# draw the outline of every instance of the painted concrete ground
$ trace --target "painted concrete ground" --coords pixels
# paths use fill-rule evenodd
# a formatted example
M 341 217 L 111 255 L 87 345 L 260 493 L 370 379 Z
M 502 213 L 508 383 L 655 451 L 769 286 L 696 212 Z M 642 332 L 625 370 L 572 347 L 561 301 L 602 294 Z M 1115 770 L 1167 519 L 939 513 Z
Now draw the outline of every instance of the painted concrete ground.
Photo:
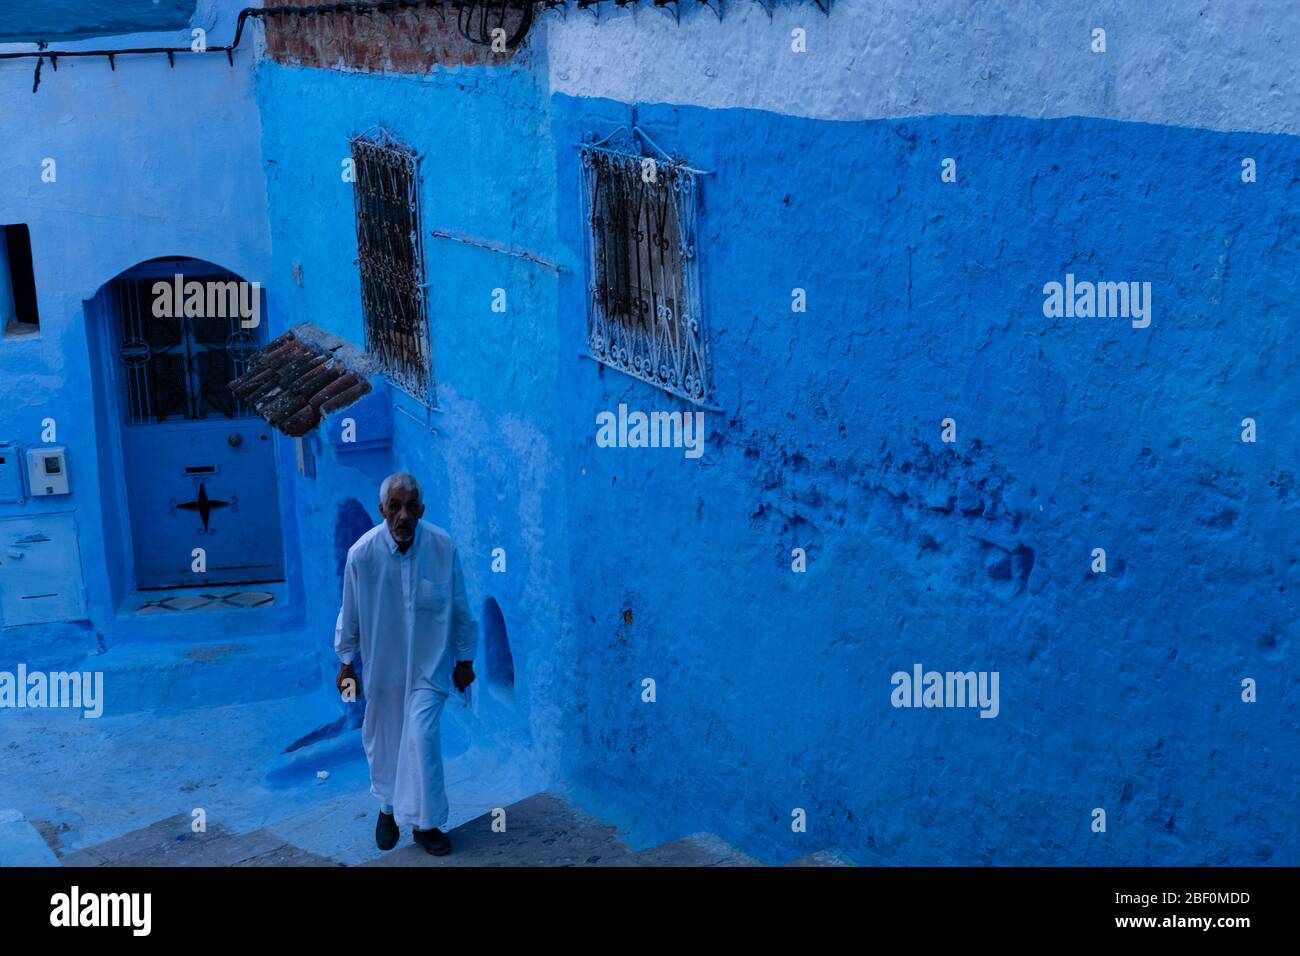
M 394 851 L 380 852 L 373 843 L 377 804 L 370 794 L 358 728 L 338 730 L 338 704 L 320 692 L 184 708 L 177 705 L 202 701 L 195 687 L 231 692 L 234 675 L 257 673 L 266 690 L 301 663 L 285 647 L 301 642 L 302 634 L 269 638 L 250 659 L 230 644 L 178 644 L 110 650 L 81 663 L 105 670 L 107 688 L 119 683 L 136 691 L 117 700 L 152 700 L 156 706 L 91 720 L 68 710 L 8 711 L 0 728 L 0 751 L 6 771 L 0 779 L 0 866 L 687 866 L 757 866 L 763 864 L 711 833 L 696 833 L 658 844 L 637 845 L 614 827 L 576 808 L 567 796 L 546 791 L 525 734 L 500 731 L 509 724 L 502 702 L 489 693 L 451 702 L 444 718 L 443 733 L 453 855 L 436 859 L 413 843 L 408 829 Z M 847 858 L 828 848 L 788 864 L 814 866 L 850 865 Z M 195 810 L 202 810 L 206 829 L 194 830 Z
M 219 837 L 222 842 L 260 834 L 252 845 L 262 847 L 269 834 L 295 850 L 291 862 L 316 856 L 353 866 L 380 855 L 373 843 L 374 805 L 358 729 L 339 728 L 340 705 L 323 691 L 273 696 L 300 680 L 305 635 L 256 636 L 241 632 L 238 644 L 208 642 L 114 648 L 68 667 L 104 671 L 109 710 L 97 720 L 66 710 L 7 710 L 0 721 L 0 750 L 5 771 L 0 777 L 0 865 L 54 865 L 103 859 L 94 849 L 127 837 L 128 856 L 139 849 L 140 834 L 168 833 L 167 848 L 188 855 Z M 479 694 L 470 706 L 453 699 L 442 725 L 452 828 L 539 791 L 543 785 L 522 732 L 513 734 L 496 709 L 504 706 L 489 694 Z M 196 810 L 203 810 L 207 834 L 192 831 Z M 494 721 L 490 748 L 481 722 Z M 165 863 L 169 855 L 160 850 L 156 862 Z
M 338 766 L 326 780 L 304 779 L 282 788 L 267 782 L 262 763 L 269 741 L 266 729 L 305 720 L 318 705 L 306 696 L 196 710 L 173 718 L 107 718 L 101 730 L 86 730 L 91 721 L 45 718 L 33 724 L 24 740 L 4 744 L 5 763 L 17 770 L 0 783 L 0 803 L 28 808 L 0 813 L 0 865 L 97 867 L 102 866 L 756 866 L 763 865 L 712 834 L 701 833 L 642 849 L 631 848 L 616 829 L 575 808 L 567 798 L 552 793 L 524 794 L 532 785 L 527 752 L 470 750 L 446 761 L 453 855 L 436 859 L 414 844 L 405 830 L 397 848 L 385 854 L 374 846 L 375 801 L 368 792 L 364 763 L 358 756 Z M 812 866 L 849 865 L 842 856 L 826 850 L 789 864 Z M 208 810 L 206 831 L 193 831 L 193 807 Z M 494 808 L 504 808 L 505 831 L 493 828 Z M 58 772 L 49 772 L 51 754 L 58 754 Z M 360 747 L 354 731 L 340 739 Z M 188 754 L 189 759 L 167 759 L 167 753 Z

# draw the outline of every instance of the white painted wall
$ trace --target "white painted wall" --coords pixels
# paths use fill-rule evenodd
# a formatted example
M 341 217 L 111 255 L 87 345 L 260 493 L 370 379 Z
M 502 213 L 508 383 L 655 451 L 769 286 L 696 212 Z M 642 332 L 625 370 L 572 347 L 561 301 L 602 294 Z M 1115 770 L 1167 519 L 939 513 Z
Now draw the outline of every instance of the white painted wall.
M 751 0 L 726 0 L 724 20 L 683 0 L 682 24 L 644 2 L 636 13 L 602 9 L 599 18 L 577 9 L 545 17 L 552 92 L 630 102 L 657 102 L 757 109 L 820 119 L 853 120 L 939 114 L 1008 115 L 1047 118 L 1074 115 L 1224 130 L 1300 133 L 1300 0 L 1132 0 L 1079 3 L 1075 0 L 836 0 L 828 18 L 811 3 L 782 4 L 771 18 Z M 791 53 L 791 31 L 798 27 L 807 30 L 807 54 Z M 1090 52 L 1091 29 L 1106 29 L 1107 53 Z

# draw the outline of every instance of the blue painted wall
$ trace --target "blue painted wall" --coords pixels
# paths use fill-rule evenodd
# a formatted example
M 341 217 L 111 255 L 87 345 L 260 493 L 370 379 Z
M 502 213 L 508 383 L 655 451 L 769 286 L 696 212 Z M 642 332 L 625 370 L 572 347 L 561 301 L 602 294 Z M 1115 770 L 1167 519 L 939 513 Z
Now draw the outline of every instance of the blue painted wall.
M 76 513 L 90 623 L 5 636 L 12 653 L 34 662 L 102 638 L 192 639 L 114 615 L 129 585 L 109 434 L 114 414 L 86 387 L 106 348 L 82 305 L 107 279 L 151 255 L 197 255 L 264 284 L 271 334 L 304 320 L 362 342 L 351 186 L 340 178 L 349 135 L 382 125 L 420 151 L 437 412 L 396 395 L 391 443 L 354 451 L 316 434 L 307 443 L 316 473 L 298 475 L 289 441 L 279 445 L 289 602 L 323 694 L 332 686 L 339 546 L 372 519 L 379 479 L 398 466 L 424 479 L 429 515 L 460 543 L 473 604 L 499 603 L 516 671 L 515 699 L 486 717 L 488 732 L 527 731 L 551 779 L 646 843 L 708 829 L 773 862 L 836 846 L 861 863 L 1292 863 L 1300 859 L 1293 797 L 1300 775 L 1295 668 L 1299 488 L 1290 427 L 1300 370 L 1294 339 L 1297 138 L 1090 119 L 938 116 L 843 122 L 740 109 L 639 104 L 635 120 L 663 146 L 706 170 L 699 241 L 704 302 L 718 391 L 701 460 L 670 451 L 596 448 L 595 415 L 624 403 L 646 411 L 685 408 L 673 398 L 584 359 L 585 301 L 576 142 L 633 120 L 625 103 L 552 93 L 543 42 L 507 69 L 437 69 L 418 79 L 260 66 L 142 60 L 130 67 L 64 61 L 32 98 L 30 64 L 0 64 L 1 91 L 16 127 L 41 133 L 0 153 L 0 221 L 30 223 L 42 322 L 40 339 L 0 342 L 0 439 L 37 443 L 42 416 L 55 411 L 75 487 L 67 500 L 0 507 L 0 516 Z M 891 675 L 920 661 L 928 670 L 999 670 L 1001 714 L 891 708 Z M 1042 285 L 1077 277 L 1152 282 L 1155 312 L 1147 330 L 1118 319 L 1044 319 Z M 526 253 L 550 265 L 431 235 L 436 230 Z M 791 548 L 808 549 L 808 573 L 790 573 Z M 1257 159 L 1259 182 L 1240 183 L 1241 157 Z M 58 184 L 41 182 L 42 157 L 59 159 Z M 1094 547 L 1107 549 L 1109 573 L 1088 573 Z M 1093 807 L 1107 809 L 1108 834 L 1089 832 Z M 1240 702 L 1243 677 L 1259 681 L 1259 703 Z M 1258 421 L 1259 443 L 1240 442 L 1242 418 Z M 940 182 L 941 159 L 958 160 L 958 183 Z M 939 442 L 940 420 L 957 420 L 957 444 Z M 792 809 L 807 811 L 808 833 L 790 831 Z M 807 290 L 808 312 L 790 311 L 793 288 Z M 490 571 L 495 547 L 507 550 L 507 573 Z M 656 680 L 657 702 L 642 703 L 643 679 Z M 490 310 L 496 288 L 507 291 L 507 312 Z M 86 141 L 113 141 L 118 149 L 85 152 Z
M 645 843 L 707 829 L 773 861 L 836 845 L 863 864 L 1145 864 L 1294 862 L 1297 688 L 1281 666 L 1295 639 L 1297 469 L 1284 441 L 1299 355 L 1287 347 L 1296 179 L 1282 172 L 1300 158 L 1296 139 L 1078 119 L 950 118 L 834 123 L 749 111 L 639 105 L 636 120 L 664 147 L 707 169 L 699 249 L 718 395 L 701 461 L 671 451 L 597 449 L 594 416 L 623 402 L 648 411 L 685 407 L 658 391 L 582 359 L 585 323 L 576 142 L 630 122 L 630 107 L 612 101 L 539 95 L 525 71 L 445 71 L 432 80 L 361 77 L 264 65 L 259 72 L 276 275 L 289 310 L 361 339 L 350 192 L 338 176 L 348 134 L 381 123 L 424 154 L 424 228 L 476 236 L 559 263 L 562 273 L 426 235 L 439 412 L 432 433 L 399 412 L 392 456 L 362 474 L 324 468 L 299 497 L 316 502 L 320 520 L 304 518 L 303 554 L 314 553 L 344 492 L 366 501 L 383 469 L 400 464 L 430 478 L 429 511 L 468 551 L 471 594 L 501 601 L 534 734 L 555 778 Z M 1155 311 L 1149 330 L 1118 319 L 1044 319 L 1042 286 L 1070 270 L 1080 278 L 1151 281 Z M 891 708 L 890 676 L 919 662 L 934 670 L 999 670 L 1002 714 Z M 1269 173 L 1249 187 L 1238 178 L 1246 154 Z M 1240 702 L 1241 678 L 1260 680 L 1260 703 Z M 492 576 L 489 550 L 508 550 L 510 572 Z M 1109 574 L 1089 573 L 1092 548 L 1107 548 Z M 790 549 L 808 548 L 809 572 L 790 573 Z M 1107 837 L 1090 833 L 1092 807 L 1108 810 Z M 959 182 L 940 183 L 940 160 L 958 158 Z M 1239 422 L 1258 420 L 1261 442 L 1242 444 Z M 494 287 L 508 290 L 507 315 L 489 311 Z M 807 289 L 808 313 L 790 311 L 792 288 Z M 957 419 L 958 443 L 939 441 L 944 417 Z M 808 811 L 808 833 L 791 833 L 792 809 Z M 303 264 L 303 287 L 284 286 L 293 259 Z M 657 681 L 657 703 L 641 702 L 643 678 Z M 332 583 L 331 560 L 312 579 Z
M 699 463 L 666 451 L 597 449 L 590 424 L 595 409 L 674 407 L 653 389 L 575 362 L 569 438 L 587 473 L 575 483 L 573 522 L 589 532 L 573 571 L 582 702 L 566 751 L 568 769 L 590 799 L 646 839 L 705 828 L 775 860 L 838 845 L 869 864 L 1227 864 L 1296 860 L 1297 682 L 1284 663 L 1294 651 L 1300 532 L 1296 460 L 1287 431 L 1300 373 L 1293 314 L 1297 139 L 1096 121 L 936 117 L 834 124 L 756 112 L 639 106 L 637 119 L 660 144 L 708 170 L 699 247 L 720 404 Z M 919 662 L 932 669 L 1001 672 L 1001 716 L 890 707 L 891 674 Z M 1042 286 L 1069 271 L 1082 278 L 1150 280 L 1155 317 L 1144 331 L 1121 319 L 1044 319 Z M 551 128 L 560 144 L 629 120 L 627 106 L 556 97 Z M 575 154 L 557 150 L 557 213 L 566 247 L 580 243 Z M 1242 444 L 1240 421 L 1270 423 L 1258 444 Z M 1268 686 L 1257 705 L 1240 701 L 1242 677 Z M 1239 180 L 1243 155 L 1269 174 L 1251 186 Z M 1092 807 L 1110 815 L 1105 839 L 1089 832 Z M 658 703 L 643 705 L 638 692 L 643 676 L 656 679 Z M 808 548 L 809 572 L 791 574 L 791 548 Z M 1109 574 L 1089 573 L 1092 548 L 1107 549 Z M 958 183 L 941 183 L 940 162 L 958 157 Z M 790 832 L 792 808 L 808 811 L 808 833 Z M 957 444 L 940 442 L 940 421 L 957 420 Z M 567 281 L 562 296 L 579 316 L 581 289 Z M 793 288 L 807 289 L 808 312 L 791 312 Z
M 0 223 L 28 223 L 41 324 L 39 336 L 0 339 L 0 372 L 5 382 L 0 410 L 0 440 L 41 446 L 44 418 L 55 419 L 58 444 L 66 445 L 71 495 L 0 504 L 0 518 L 72 514 L 79 532 L 78 552 L 66 554 L 61 582 L 85 590 L 86 615 L 82 622 L 5 630 L 12 660 L 68 664 L 119 642 L 177 642 L 221 635 L 229 625 L 224 614 L 194 616 L 183 631 L 160 618 L 131 619 L 135 601 L 125 489 L 115 448 L 120 396 L 102 393 L 100 368 L 116 360 L 105 323 L 92 307 L 95 294 L 105 283 L 136 264 L 158 256 L 191 256 L 215 263 L 253 281 L 261 281 L 269 265 L 266 190 L 260 153 L 261 126 L 252 95 L 251 48 L 237 52 L 233 62 L 178 57 L 173 69 L 162 55 L 119 59 L 116 71 L 102 58 L 62 60 L 56 73 L 46 65 L 39 91 L 34 94 L 32 61 L 0 61 L 0 98 L 7 123 L 24 132 L 0 147 Z M 232 22 L 241 0 L 204 0 L 204 11 Z M 281 492 L 281 521 L 290 529 L 295 520 L 288 484 Z M 284 601 L 285 614 L 263 622 L 268 627 L 293 625 L 294 603 Z M 291 442 L 278 442 L 281 473 L 293 467 Z M 297 587 L 296 554 L 286 554 L 289 589 Z M 171 42 L 169 34 L 134 38 L 148 45 Z M 269 302 L 267 322 L 276 328 L 277 304 Z
M 431 79 L 369 76 L 263 65 L 257 71 L 257 99 L 262 114 L 273 254 L 270 293 L 280 303 L 282 322 L 312 321 L 360 345 L 364 342 L 351 183 L 341 178 L 350 136 L 383 126 L 422 156 L 422 208 L 433 356 L 439 408 L 433 412 L 394 389 L 391 445 L 357 452 L 332 440 L 350 411 L 331 416 L 310 444 L 317 454 L 315 479 L 294 475 L 306 591 L 321 598 L 308 606 L 310 632 L 332 635 L 340 590 L 336 541 L 341 506 L 352 498 L 377 521 L 378 486 L 385 475 L 397 469 L 412 471 L 425 486 L 426 519 L 447 529 L 461 548 L 468 589 L 476 612 L 489 597 L 498 601 L 511 643 L 518 688 L 507 712 L 479 715 L 489 728 L 525 727 L 541 756 L 558 745 L 560 724 L 573 707 L 570 700 L 551 692 L 568 630 L 568 482 L 557 421 L 564 412 L 563 382 L 571 375 L 576 345 L 561 346 L 556 275 L 545 267 L 461 242 L 431 237 L 434 230 L 536 250 L 554 249 L 553 158 L 543 112 L 544 92 L 529 69 L 440 71 Z M 331 685 L 338 661 L 322 641 L 320 666 Z M 508 313 L 492 313 L 493 288 L 507 288 Z M 491 572 L 492 549 L 506 550 L 506 573 Z M 292 280 L 295 262 L 301 267 L 301 286 Z M 357 442 L 368 439 L 359 422 Z

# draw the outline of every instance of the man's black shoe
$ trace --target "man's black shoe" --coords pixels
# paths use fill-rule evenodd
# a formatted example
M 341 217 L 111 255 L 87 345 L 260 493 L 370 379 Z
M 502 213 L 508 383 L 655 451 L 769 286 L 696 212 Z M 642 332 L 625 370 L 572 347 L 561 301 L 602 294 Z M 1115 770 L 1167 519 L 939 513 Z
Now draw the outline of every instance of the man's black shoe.
M 393 815 L 381 812 L 379 814 L 375 832 L 376 844 L 379 849 L 385 851 L 390 850 L 397 844 L 399 837 L 399 830 Z
M 416 842 L 431 854 L 439 856 L 450 854 L 452 847 L 449 839 L 438 827 L 428 830 L 413 830 L 413 836 Z

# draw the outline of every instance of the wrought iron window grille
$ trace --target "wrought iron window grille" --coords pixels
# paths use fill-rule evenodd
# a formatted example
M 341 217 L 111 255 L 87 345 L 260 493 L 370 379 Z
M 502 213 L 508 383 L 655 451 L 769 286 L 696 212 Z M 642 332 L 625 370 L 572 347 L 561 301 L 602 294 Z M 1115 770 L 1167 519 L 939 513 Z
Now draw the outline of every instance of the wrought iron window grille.
M 712 369 L 701 305 L 697 249 L 698 178 L 706 174 L 665 153 L 649 136 L 635 128 L 622 128 L 605 138 L 580 144 L 588 268 L 588 350 L 593 359 L 700 406 L 707 406 L 713 396 Z
M 349 143 L 354 166 L 353 190 L 366 351 L 392 383 L 426 406 L 432 406 L 434 385 L 428 317 L 419 195 L 419 157 L 385 130 L 353 136 Z

